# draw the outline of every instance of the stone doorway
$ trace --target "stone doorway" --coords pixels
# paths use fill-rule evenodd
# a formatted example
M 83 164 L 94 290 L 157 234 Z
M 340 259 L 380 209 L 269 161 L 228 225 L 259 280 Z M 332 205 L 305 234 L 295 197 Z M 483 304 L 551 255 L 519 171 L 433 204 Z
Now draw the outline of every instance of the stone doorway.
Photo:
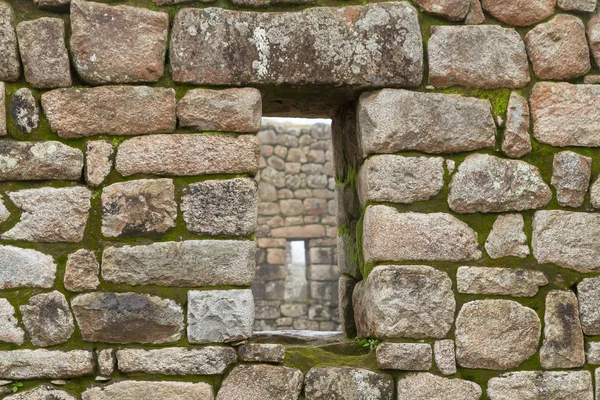
M 257 275 L 252 287 L 256 306 L 255 330 L 314 330 L 327 331 L 340 330 L 337 291 L 339 274 L 337 266 L 336 244 L 337 240 L 335 186 L 331 132 L 331 122 L 326 120 L 265 118 L 258 136 L 261 142 L 261 157 L 257 179 L 259 186 L 258 227 L 256 234 L 258 246 L 257 257 Z

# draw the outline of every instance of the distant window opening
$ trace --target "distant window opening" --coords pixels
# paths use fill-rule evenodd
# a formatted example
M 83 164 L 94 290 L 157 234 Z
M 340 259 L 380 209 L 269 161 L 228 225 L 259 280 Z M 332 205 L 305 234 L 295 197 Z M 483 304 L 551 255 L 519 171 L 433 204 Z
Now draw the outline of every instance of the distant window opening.
M 298 302 L 307 301 L 308 297 L 308 291 L 306 275 L 306 250 L 304 241 L 290 241 L 287 243 L 286 256 L 286 274 L 285 293 L 284 300 L 287 302 Z

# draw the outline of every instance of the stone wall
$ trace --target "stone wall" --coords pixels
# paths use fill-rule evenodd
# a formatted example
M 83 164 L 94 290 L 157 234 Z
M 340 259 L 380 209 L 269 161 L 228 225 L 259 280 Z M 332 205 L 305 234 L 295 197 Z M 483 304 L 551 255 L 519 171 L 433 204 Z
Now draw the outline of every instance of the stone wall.
M 340 330 L 337 298 L 339 273 L 337 267 L 337 240 L 335 189 L 331 129 L 329 125 L 319 123 L 308 127 L 284 125 L 264 125 L 257 136 L 261 143 L 261 157 L 259 165 L 258 184 L 257 275 L 252 287 L 255 300 L 255 330 L 316 330 L 327 331 Z M 303 241 L 306 255 L 305 278 L 294 279 L 294 267 L 291 263 L 291 241 Z
M 600 161 L 599 18 L 595 0 L 423 0 L 374 3 L 303 0 L 221 0 L 212 4 L 190 0 L 131 0 L 96 2 L 80 0 L 13 0 L 0 2 L 0 145 L 0 395 L 9 400 L 58 399 L 324 400 L 328 399 L 589 400 L 600 397 L 600 277 Z M 277 322 L 282 300 L 254 299 L 254 294 L 281 294 L 282 283 L 273 278 L 260 287 L 266 267 L 256 268 L 268 241 L 302 239 L 315 249 L 330 246 L 337 232 L 339 318 L 343 332 L 262 332 L 265 301 L 273 301 L 275 328 L 295 326 Z M 275 157 L 261 167 L 261 114 L 332 117 L 333 176 L 305 172 L 314 199 L 326 199 L 328 218 L 336 207 L 336 227 L 328 223 L 321 238 L 287 235 L 286 219 L 263 215 L 270 206 L 283 216 L 286 193 Z M 259 206 L 259 185 L 277 177 L 277 199 Z M 326 129 L 282 134 L 291 141 L 320 140 Z M 331 291 L 330 281 L 313 279 L 314 293 Z M 324 202 L 302 200 L 302 209 L 323 209 Z M 336 294 L 317 313 L 331 313 Z

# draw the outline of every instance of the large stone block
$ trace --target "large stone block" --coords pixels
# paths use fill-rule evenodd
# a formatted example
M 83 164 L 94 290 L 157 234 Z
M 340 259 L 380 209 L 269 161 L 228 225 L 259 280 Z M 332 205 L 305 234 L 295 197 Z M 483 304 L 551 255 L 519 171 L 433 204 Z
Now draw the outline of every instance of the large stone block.
M 322 400 L 333 399 L 356 400 L 392 400 L 394 391 L 394 381 L 390 376 L 383 374 L 379 374 L 365 369 L 346 367 L 330 367 L 328 368 L 313 368 L 308 371 L 305 381 L 305 396 L 306 400 Z
M 169 24 L 168 13 L 156 12 L 141 8 L 125 6 L 111 6 L 91 1 L 71 0 L 71 31 L 70 46 L 74 64 L 79 76 L 86 82 L 93 85 L 114 83 L 155 82 L 163 76 Z
M 52 256 L 37 251 L 32 249 L 25 249 L 12 246 L 0 246 L 0 273 L 0 289 L 27 288 L 43 288 L 48 289 L 53 286 L 55 279 L 57 265 Z
M 325 85 L 346 85 L 363 87 L 378 86 L 419 86 L 423 73 L 423 60 L 422 41 L 416 9 L 403 1 L 341 8 L 317 7 L 298 12 L 283 12 L 265 13 L 233 11 L 220 8 L 184 8 L 175 17 L 171 39 L 170 60 L 174 81 L 204 85 L 245 85 L 268 84 Z M 215 21 L 209 25 L 204 21 Z
M 202 241 L 160 242 L 147 245 L 114 247 L 107 247 L 104 251 L 102 261 L 102 277 L 107 282 L 140 285 L 181 286 L 187 287 L 200 286 L 250 286 L 254 278 L 256 244 L 252 241 L 207 240 Z
M 428 373 L 418 373 L 406 375 L 397 380 L 397 400 L 480 400 L 482 393 L 482 389 L 476 383 L 460 379 L 450 379 L 441 377 Z
M 493 147 L 495 143 L 496 128 L 489 100 L 442 94 L 412 92 L 404 90 L 385 89 L 380 91 L 361 95 L 358 106 L 358 122 L 360 146 L 363 156 L 381 153 L 392 153 L 401 151 L 414 150 L 430 153 L 446 153 L 466 151 Z
M 244 135 L 236 137 L 225 135 L 180 134 L 156 135 L 133 138 L 125 141 L 118 148 L 116 159 L 116 170 L 124 176 L 128 176 L 139 173 L 188 176 L 214 174 L 246 174 L 255 175 L 258 170 L 260 144 L 256 136 Z
M 177 116 L 181 127 L 190 127 L 204 131 L 219 131 L 245 133 L 250 132 L 256 132 L 260 129 L 262 113 L 262 102 L 261 93 L 255 88 L 235 88 L 222 90 L 198 89 L 189 90 L 177 104 Z
M 81 176 L 83 167 L 83 154 L 81 150 L 66 145 L 56 141 L 25 142 L 8 140 L 0 142 L 0 180 L 4 181 L 13 180 L 46 180 L 50 179 L 79 180 Z
M 534 256 L 539 263 L 551 263 L 561 267 L 567 268 L 586 273 L 600 271 L 600 260 L 597 256 L 600 251 L 600 215 L 594 213 L 572 212 L 558 210 L 536 211 L 533 221 L 532 247 Z
M 145 236 L 160 235 L 165 233 L 176 225 L 177 211 L 177 204 L 175 200 L 175 188 L 172 179 L 142 179 L 115 183 L 103 188 L 101 197 L 102 213 L 102 234 L 106 237 L 137 236 Z
M 135 293 L 114 293 L 94 292 L 77 296 L 71 300 L 71 306 L 84 341 L 91 342 L 118 343 L 145 343 L 160 344 L 178 341 L 182 336 L 184 328 L 183 309 L 175 301 L 145 294 Z
M 478 248 L 477 233 L 466 224 L 450 214 L 440 213 L 433 213 L 425 214 L 408 212 L 402 213 L 389 206 L 379 205 L 368 207 L 365 213 L 363 231 L 363 250 L 366 264 L 382 261 L 420 260 L 427 261 L 469 261 L 481 258 L 481 252 Z M 402 235 L 391 235 L 390 232 L 406 232 Z
M 528 269 L 506 268 L 478 267 L 472 267 L 464 266 L 458 268 L 457 275 L 457 288 L 459 293 L 471 294 L 498 295 L 503 295 L 521 297 L 532 297 L 536 295 L 539 287 L 548 284 L 548 280 L 543 272 Z
M 410 203 L 428 200 L 438 194 L 444 186 L 444 159 L 440 157 L 405 157 L 393 155 L 379 155 L 368 158 L 363 164 L 358 175 L 358 192 L 361 203 L 374 202 Z
M 237 356 L 235 349 L 228 347 L 209 347 L 195 348 L 178 347 L 155 349 L 121 349 L 116 352 L 117 364 L 120 371 L 127 374 L 136 373 L 168 375 L 215 375 L 222 374 L 228 366 L 236 362 Z
M 530 102 L 534 128 L 533 132 L 536 139 L 542 143 L 563 147 L 568 146 L 595 147 L 600 146 L 600 85 L 576 85 L 564 83 L 539 82 L 533 87 L 530 98 Z
M 15 15 L 13 10 L 9 4 L 3 1 L 0 5 L 0 37 L 2 37 L 2 41 L 0 43 L 0 81 L 14 82 L 20 77 L 20 66 L 18 50 L 17 37 L 13 25 L 15 21 Z
M 516 30 L 495 25 L 472 25 L 468 26 L 432 26 L 431 31 L 432 35 L 428 42 L 429 83 L 439 88 L 445 88 L 458 85 L 488 89 L 499 88 L 520 88 L 526 86 L 530 80 L 529 65 L 524 43 Z
M 505 370 L 517 367 L 525 360 L 536 353 L 541 331 L 541 322 L 535 311 L 512 300 L 503 300 L 488 299 L 468 302 L 461 309 L 456 320 L 456 355 L 458 364 L 465 368 L 499 370 Z
M 260 364 L 256 365 L 239 365 L 234 368 L 224 380 L 216 398 L 218 400 L 237 400 L 241 399 L 252 400 L 298 400 L 303 386 L 304 377 L 301 371 L 296 369 L 281 366 L 263 365 Z
M 26 81 L 34 87 L 44 89 L 71 86 L 71 81 L 69 57 L 65 43 L 65 29 L 63 20 L 58 18 L 49 18 L 45 17 L 34 20 L 19 23 L 16 30 L 19 43 L 19 49 L 22 61 Z
M 488 381 L 488 386 L 487 395 L 490 400 L 512 400 L 517 399 L 540 400 L 560 400 L 564 399 L 577 400 L 594 400 L 592 377 L 590 371 L 519 371 L 503 374 Z
M 452 289 L 452 281 L 446 273 L 431 267 L 426 266 L 410 265 L 412 266 L 378 266 L 369 275 L 364 282 L 356 285 L 353 296 L 354 315 L 359 337 L 396 338 L 444 338 L 451 328 L 454 321 L 454 315 L 456 303 Z
M 38 350 L 24 350 L 0 351 L 0 379 L 20 380 L 21 379 L 52 379 L 71 378 L 92 375 L 94 370 L 93 352 L 81 350 L 64 351 L 52 351 L 40 349 Z
M 91 205 L 90 200 L 92 194 L 90 190 L 85 187 L 76 187 L 56 188 L 46 187 L 31 189 L 25 189 L 14 192 L 6 192 L 16 207 L 22 210 L 21 218 L 18 223 L 0 237 L 6 240 L 20 240 L 38 242 L 78 242 L 82 241 Z
M 104 386 L 90 388 L 82 393 L 82 400 L 143 400 L 147 399 L 160 400 L 213 400 L 214 398 L 212 386 L 206 383 L 179 382 L 159 381 L 121 381 Z
M 41 98 L 42 106 L 52 130 L 62 138 L 71 139 L 99 135 L 134 135 L 173 132 L 176 127 L 176 106 L 175 91 L 170 88 L 139 86 L 105 86 L 93 88 L 71 88 L 57 89 L 43 94 Z
M 460 213 L 520 211 L 539 208 L 548 204 L 552 198 L 552 193 L 549 187 L 544 181 L 538 168 L 523 161 L 506 159 L 484 154 L 471 154 L 460 165 L 450 184 L 450 192 L 448 196 L 448 204 L 453 211 Z
M 257 184 L 254 179 L 246 178 L 236 178 L 228 180 L 211 180 L 190 184 L 186 189 L 181 201 L 181 211 L 188 230 L 201 235 L 217 236 L 221 235 L 234 236 L 249 236 L 256 230 L 258 205 Z
M 254 301 L 251 289 L 237 289 L 229 290 L 188 291 L 188 342 L 193 343 L 214 343 L 233 342 L 246 339 L 251 336 L 254 322 Z

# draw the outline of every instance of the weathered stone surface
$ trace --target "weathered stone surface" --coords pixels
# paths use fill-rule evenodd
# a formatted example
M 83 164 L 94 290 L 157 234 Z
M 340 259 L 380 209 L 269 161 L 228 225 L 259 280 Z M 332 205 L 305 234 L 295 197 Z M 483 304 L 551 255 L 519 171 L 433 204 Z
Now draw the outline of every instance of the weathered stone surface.
M 461 309 L 456 320 L 456 355 L 458 364 L 465 368 L 481 368 L 495 370 L 504 370 L 517 367 L 522 362 L 536 353 L 537 347 L 541 332 L 541 325 L 540 320 L 535 311 L 512 300 L 497 300 L 487 299 L 468 302 Z
M 113 374 L 116 364 L 116 360 L 113 349 L 107 348 L 109 349 L 104 349 L 96 350 L 96 358 L 97 360 L 99 373 L 104 376 L 109 376 Z
M 377 205 L 368 207 L 365 213 L 363 233 L 363 250 L 366 264 L 381 261 L 423 260 L 428 261 L 440 260 L 455 261 L 461 261 L 476 260 L 482 257 L 477 242 L 477 233 L 466 224 L 450 214 L 440 213 L 423 214 L 419 213 L 400 213 L 395 209 L 388 206 Z M 411 234 L 405 235 L 389 235 L 389 232 L 406 232 Z
M 272 344 L 250 343 L 240 347 L 239 352 L 238 350 L 240 360 L 248 362 L 260 362 L 283 363 L 285 356 L 285 346 L 280 344 Z
M 54 283 L 57 266 L 52 256 L 30 249 L 25 249 L 12 246 L 0 246 L 0 273 L 0 289 L 9 289 L 26 287 L 43 288 L 51 288 Z
M 339 315 L 341 328 L 347 337 L 356 337 L 357 333 L 356 325 L 354 317 L 354 309 L 352 299 L 354 289 L 357 283 L 356 279 L 344 275 L 340 275 L 338 282 L 338 295 Z
M 469 11 L 465 19 L 464 23 L 467 25 L 477 25 L 483 23 L 485 19 L 485 16 L 483 12 L 480 0 L 470 0 L 470 6 Z
M 258 205 L 257 184 L 254 179 L 246 178 L 236 178 L 228 180 L 211 180 L 195 183 L 188 186 L 181 200 L 181 211 L 188 230 L 198 234 L 216 236 L 220 235 L 235 236 L 248 236 L 256 230 Z
M 482 7 L 493 16 L 501 21 L 511 25 L 522 26 L 532 25 L 545 19 L 552 15 L 556 4 L 556 0 L 482 0 Z
M 172 179 L 143 179 L 117 183 L 104 187 L 101 198 L 102 210 L 102 234 L 106 237 L 113 237 L 147 235 L 158 235 L 163 234 L 176 225 L 177 205 L 174 198 L 175 194 L 175 189 Z
M 184 330 L 183 313 L 181 306 L 172 300 L 146 294 L 134 293 L 114 293 L 95 292 L 80 295 L 72 299 L 71 304 L 74 313 L 84 341 L 93 342 L 116 343 L 151 343 L 156 344 L 174 342 L 181 338 Z
M 43 9 L 47 9 L 56 11 L 60 11 L 66 8 L 70 5 L 71 1 L 72 0 L 33 0 L 33 2 L 38 8 Z
M 589 147 L 600 146 L 600 87 L 596 85 L 574 85 L 567 83 L 540 82 L 535 84 L 530 97 L 530 102 L 534 127 L 534 137 L 542 143 L 563 147 L 568 146 L 578 146 Z
M 7 134 L 7 120 L 6 107 L 4 107 L 6 106 L 0 107 L 0 136 L 6 136 Z M 6 94 L 5 83 L 0 81 L 0 104 L 5 104 L 6 102 Z
M 536 212 L 533 221 L 532 247 L 534 256 L 539 263 L 551 263 L 564 268 L 573 269 L 582 272 L 594 272 L 600 270 L 600 260 L 597 255 L 600 250 L 600 215 L 592 213 L 583 213 L 554 210 Z
M 48 385 L 42 385 L 36 387 L 33 389 L 22 392 L 5 397 L 4 399 L 9 400 L 78 400 L 78 397 L 75 395 L 62 390 L 60 390 Z
M 404 1 L 339 8 L 321 7 L 309 8 L 299 12 L 260 13 L 235 11 L 218 8 L 188 8 L 180 10 L 174 19 L 171 38 L 170 59 L 174 81 L 204 85 L 294 84 L 309 85 L 347 85 L 363 87 L 392 85 L 414 87 L 420 84 L 423 73 L 422 41 L 416 9 Z M 206 21 L 231 21 L 226 24 L 202 24 Z M 221 43 L 230 43 L 226 48 Z M 403 32 L 400 38 L 397 32 Z
M 553 290 L 548 293 L 546 297 L 545 318 L 544 337 L 542 346 L 540 349 L 540 361 L 542 368 L 546 369 L 582 367 L 585 362 L 584 343 L 584 339 L 579 317 L 578 304 L 577 298 L 573 292 L 567 291 Z
M 86 137 L 96 135 L 132 135 L 162 133 L 168 133 L 174 131 L 176 126 L 176 106 L 175 91 L 170 88 L 139 86 L 105 86 L 93 88 L 71 88 L 57 89 L 43 94 L 41 98 L 42 106 L 52 130 L 62 138 L 68 139 Z
M 587 12 L 594 12 L 597 4 L 597 0 L 558 0 L 557 4 L 559 8 L 566 11 Z
M 251 290 L 247 289 L 229 290 L 188 291 L 188 342 L 193 343 L 204 343 L 233 342 L 249 338 L 252 334 L 252 330 L 254 322 L 254 301 Z
M 468 25 L 466 26 L 432 26 L 427 50 L 429 65 L 429 83 L 438 88 L 445 88 L 457 85 L 489 89 L 496 88 L 520 88 L 528 84 L 530 80 L 529 67 L 525 46 L 519 34 L 513 29 L 505 28 L 495 25 Z
M 21 305 L 20 310 L 26 330 L 33 344 L 39 347 L 47 347 L 67 342 L 74 332 L 74 321 L 67 301 L 64 295 L 58 291 L 54 291 L 49 293 L 44 293 L 31 297 L 26 305 Z
M 593 15 L 589 21 L 587 27 L 588 36 L 590 51 L 597 65 L 600 61 L 600 12 L 596 11 Z
M 235 88 L 222 90 L 197 89 L 189 90 L 177 104 L 177 115 L 180 127 L 191 127 L 205 131 L 220 131 L 244 133 L 249 132 L 256 132 L 260 129 L 262 113 L 262 98 L 259 90 L 252 88 Z
M 64 285 L 67 290 L 77 292 L 96 289 L 100 283 L 98 277 L 100 267 L 93 251 L 81 249 L 69 255 L 66 264 L 64 278 Z
M 119 370 L 124 373 L 138 373 L 168 375 L 211 375 L 222 374 L 228 366 L 236 362 L 237 358 L 236 350 L 229 347 L 214 347 L 191 348 L 179 347 L 146 350 L 142 349 L 121 349 L 116 352 L 117 362 Z
M 188 286 L 228 286 L 232 285 L 247 286 L 252 284 L 254 277 L 256 244 L 252 241 L 207 240 L 202 241 L 159 242 L 148 245 L 113 247 L 105 248 L 102 259 L 102 277 L 107 282 L 135 285 Z
M 380 91 L 361 95 L 358 107 L 358 120 L 360 144 L 363 156 L 380 153 L 390 153 L 409 150 L 415 150 L 430 153 L 446 153 L 476 150 L 474 149 L 494 147 L 496 130 L 489 100 L 484 100 L 453 95 L 414 92 L 403 90 L 385 89 Z
M 83 154 L 80 150 L 55 141 L 22 142 L 9 140 L 0 142 L 0 180 L 4 181 L 13 180 L 43 180 L 52 179 L 77 180 L 81 177 L 83 166 Z
M 577 286 L 577 295 L 579 302 L 579 311 L 582 328 L 585 335 L 596 335 L 600 334 L 600 310 L 597 305 L 600 304 L 600 277 L 584 278 Z
M 592 206 L 597 209 L 600 208 L 600 176 L 599 176 L 590 187 L 590 201 Z
M 434 353 L 435 363 L 439 371 L 444 375 L 450 375 L 455 374 L 457 370 L 456 366 L 455 347 L 453 340 L 438 340 L 434 342 Z
M 533 65 L 533 69 L 538 79 L 570 79 L 584 75 L 590 71 L 591 66 L 588 46 L 583 22 L 577 17 L 564 14 L 559 14 L 547 23 L 540 24 L 528 32 L 524 39 L 529 57 Z
M 596 365 L 600 365 L 600 342 L 588 342 L 588 345 L 586 353 L 586 359 L 588 364 Z
M 148 173 L 160 175 L 176 175 L 185 176 L 215 174 L 246 174 L 255 175 L 258 170 L 260 144 L 256 136 L 244 135 L 236 137 L 224 135 L 180 134 L 156 135 L 134 138 L 124 141 L 118 148 L 116 159 L 116 170 L 125 177 L 138 173 Z
M 0 223 L 7 221 L 11 214 L 7 207 L 6 207 L 3 199 L 1 197 L 0 199 Z
M 70 46 L 74 64 L 79 76 L 87 83 L 96 85 L 100 84 L 142 82 L 155 82 L 163 76 L 169 23 L 168 14 L 135 7 L 123 6 L 114 6 L 79 0 L 71 0 L 71 31 Z
M 93 360 L 93 353 L 89 351 L 75 350 L 65 352 L 61 351 L 52 351 L 41 349 L 36 350 L 24 350 L 0 351 L 0 378 L 13 380 L 22 379 L 53 379 L 68 378 L 84 376 L 93 374 L 94 365 Z
M 487 395 L 490 400 L 512 400 L 516 399 L 547 400 L 560 400 L 564 399 L 581 400 L 592 400 L 594 398 L 591 373 L 587 371 L 520 371 L 516 372 L 506 373 L 488 380 L 488 386 Z
M 18 326 L 18 321 L 15 314 L 15 310 L 8 300 L 4 298 L 0 298 L 0 342 L 21 345 L 25 342 L 25 332 Z
M 553 164 L 553 171 L 551 183 L 555 188 L 557 193 L 557 200 L 561 206 L 574 207 L 579 207 L 583 204 L 585 195 L 588 190 L 591 175 L 592 157 L 587 157 L 571 151 L 563 151 L 554 155 Z
M 39 108 L 36 100 L 32 92 L 29 88 L 21 88 L 14 93 L 11 98 L 9 107 L 11 115 L 17 126 L 23 133 L 29 134 L 34 129 L 38 128 L 40 123 L 40 117 Z
M 428 373 L 419 373 L 415 374 L 410 374 L 398 379 L 397 386 L 397 400 L 477 400 L 481 398 L 482 390 L 476 383 L 465 380 L 444 378 Z
M 422 10 L 434 15 L 442 17 L 452 21 L 463 21 L 470 9 L 471 0 L 452 0 L 448 1 L 440 0 L 415 0 L 415 2 Z
M 427 200 L 437 195 L 444 186 L 444 170 L 443 165 L 444 159 L 440 157 L 405 157 L 393 155 L 378 155 L 368 159 L 363 163 L 358 176 L 358 192 L 361 203 L 372 201 L 403 203 L 410 203 Z
M 305 394 L 306 400 L 319 400 L 334 399 L 357 400 L 390 400 L 393 398 L 394 386 L 394 381 L 390 376 L 382 374 L 378 374 L 368 370 L 348 367 L 332 367 L 328 368 L 313 368 L 307 372 L 305 383 Z
M 249 400 L 298 400 L 303 386 L 304 377 L 301 371 L 296 369 L 281 366 L 263 365 L 239 365 L 235 367 L 223 381 L 223 383 L 217 395 L 216 400 L 238 400 L 242 398 Z
M 548 280 L 543 272 L 527 269 L 505 268 L 479 267 L 469 267 L 465 266 L 458 268 L 457 275 L 457 288 L 459 293 L 472 294 L 499 295 L 503 295 L 519 297 L 532 297 L 536 295 L 538 291 L 538 287 L 548 285 Z
M 55 188 L 47 187 L 31 189 L 25 189 L 14 192 L 6 192 L 15 206 L 22 210 L 21 219 L 15 226 L 0 236 L 5 240 L 21 240 L 37 242 L 80 242 L 83 238 L 85 228 L 87 223 L 90 206 L 91 191 L 84 187 L 78 187 Z
M 98 187 L 103 183 L 111 171 L 113 166 L 113 155 L 115 150 L 113 145 L 110 141 L 104 140 L 95 140 L 91 141 L 87 141 L 85 147 L 85 167 L 84 172 L 86 181 L 90 187 Z
M 34 20 L 24 21 L 18 24 L 16 30 L 18 38 L 20 55 L 23 63 L 24 75 L 27 82 L 36 88 L 44 89 L 71 86 L 70 64 L 67 49 L 65 43 L 65 29 L 63 20 L 58 18 L 49 18 L 45 17 Z
M 232 3 L 238 5 L 249 7 L 263 7 L 271 5 L 279 4 L 286 5 L 314 4 L 316 3 L 316 0 L 232 0 Z
M 508 156 L 512 158 L 518 158 L 530 153 L 532 150 L 531 138 L 529 133 L 530 123 L 530 116 L 529 105 L 526 99 L 515 92 L 512 92 L 509 98 L 507 113 L 507 117 L 506 126 L 502 143 L 502 151 Z
M 497 217 L 493 225 L 485 244 L 485 248 L 489 256 L 493 259 L 510 256 L 522 258 L 527 257 L 530 253 L 527 243 L 527 237 L 524 232 L 524 222 L 522 214 L 502 214 Z
M 15 21 L 14 11 L 8 3 L 2 2 L 0 5 L 0 37 L 2 38 L 0 41 L 0 81 L 5 81 L 12 82 L 17 80 L 20 75 L 20 65 L 18 51 L 17 37 L 13 25 Z
M 111 400 L 115 399 L 124 400 L 139 400 L 144 399 L 165 400 L 212 400 L 214 399 L 212 386 L 206 383 L 179 382 L 159 381 L 121 381 L 106 386 L 98 387 L 94 387 L 83 392 L 82 396 L 82 400 Z
M 359 337 L 396 338 L 411 338 L 418 339 L 431 337 L 438 338 L 444 338 L 454 322 L 455 302 L 454 295 L 452 291 L 452 282 L 447 274 L 431 267 L 414 265 L 416 266 L 378 266 L 370 273 L 365 282 L 355 286 L 353 298 L 354 312 Z
M 377 346 L 376 352 L 377 362 L 380 369 L 388 369 L 410 371 L 428 371 L 432 366 L 432 352 L 431 345 L 427 343 L 399 343 L 383 342 Z
M 460 165 L 450 184 L 450 192 L 448 198 L 448 204 L 453 211 L 460 213 L 520 211 L 539 208 L 548 204 L 552 197 L 552 192 L 541 176 L 540 172 L 537 167 L 520 160 L 510 160 L 484 154 L 471 154 Z

